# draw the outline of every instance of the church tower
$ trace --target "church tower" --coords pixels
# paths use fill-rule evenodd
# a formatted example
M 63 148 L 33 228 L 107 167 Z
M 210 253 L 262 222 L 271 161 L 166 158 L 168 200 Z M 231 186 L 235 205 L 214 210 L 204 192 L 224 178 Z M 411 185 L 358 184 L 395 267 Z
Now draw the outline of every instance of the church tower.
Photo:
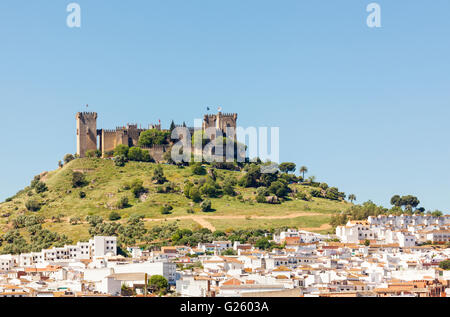
M 76 114 L 77 132 L 77 155 L 80 157 L 85 157 L 87 151 L 92 150 L 97 150 L 97 113 L 93 112 L 80 112 Z

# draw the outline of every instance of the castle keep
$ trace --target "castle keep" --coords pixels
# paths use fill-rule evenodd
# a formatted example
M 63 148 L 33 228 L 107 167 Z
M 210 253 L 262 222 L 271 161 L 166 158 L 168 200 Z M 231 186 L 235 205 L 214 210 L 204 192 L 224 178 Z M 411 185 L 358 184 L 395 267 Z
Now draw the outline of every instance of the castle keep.
M 140 134 L 145 131 L 151 129 L 156 129 L 162 131 L 170 131 L 161 129 L 161 124 L 150 124 L 147 129 L 143 129 L 136 124 L 127 124 L 127 126 L 117 127 L 111 130 L 105 129 L 97 129 L 97 113 L 93 112 L 80 112 L 76 114 L 77 136 L 77 155 L 80 157 L 85 157 L 87 151 L 96 150 L 100 150 L 103 156 L 109 152 L 113 151 L 118 145 L 123 144 L 132 147 L 138 145 Z M 221 131 L 225 135 L 228 128 L 232 128 L 236 131 L 237 113 L 230 114 L 218 112 L 216 115 L 205 115 L 203 121 L 202 127 L 203 131 L 209 128 L 214 128 Z M 170 148 L 170 145 L 155 145 L 149 148 L 145 148 L 156 161 L 160 161 L 164 153 Z M 189 128 L 191 135 L 194 131 L 194 128 Z M 235 131 L 233 136 L 229 135 L 226 137 L 235 138 Z

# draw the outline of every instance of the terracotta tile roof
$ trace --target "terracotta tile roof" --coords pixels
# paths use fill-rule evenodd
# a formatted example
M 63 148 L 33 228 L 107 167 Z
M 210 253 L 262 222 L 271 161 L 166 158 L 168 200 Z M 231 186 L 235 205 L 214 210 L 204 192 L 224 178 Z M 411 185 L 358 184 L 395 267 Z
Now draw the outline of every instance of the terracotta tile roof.
M 233 278 L 231 279 L 226 281 L 221 285 L 242 285 L 242 282 L 239 280 L 235 278 Z

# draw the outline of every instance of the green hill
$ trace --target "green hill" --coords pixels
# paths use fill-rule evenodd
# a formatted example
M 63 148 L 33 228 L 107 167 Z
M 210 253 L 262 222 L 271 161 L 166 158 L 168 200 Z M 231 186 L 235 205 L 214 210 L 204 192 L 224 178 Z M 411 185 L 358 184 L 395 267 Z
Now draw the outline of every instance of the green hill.
M 200 226 L 213 230 L 241 229 L 258 228 L 266 229 L 284 226 L 303 228 L 320 232 L 330 231 L 329 220 L 334 212 L 345 210 L 351 206 L 349 202 L 320 198 L 311 198 L 310 193 L 314 188 L 306 185 L 290 184 L 291 190 L 297 193 L 303 192 L 309 197 L 308 201 L 300 199 L 298 195 L 292 195 L 280 204 L 256 203 L 256 189 L 235 186 L 236 196 L 221 195 L 217 198 L 209 198 L 212 204 L 212 211 L 202 212 L 199 203 L 195 203 L 184 195 L 182 190 L 187 179 L 193 183 L 201 182 L 205 176 L 193 175 L 191 167 L 180 168 L 174 165 L 161 165 L 165 176 L 172 185 L 174 193 L 160 193 L 159 185 L 152 183 L 153 171 L 157 165 L 153 163 L 139 162 L 129 162 L 123 167 L 117 167 L 111 159 L 84 158 L 75 160 L 54 171 L 42 173 L 39 180 L 47 185 L 43 192 L 37 193 L 37 188 L 27 187 L 0 205 L 0 235 L 14 228 L 14 220 L 23 215 L 39 215 L 46 219 L 42 228 L 66 235 L 74 241 L 89 238 L 89 224 L 85 221 L 87 215 L 98 215 L 107 221 L 111 211 L 117 212 L 121 218 L 118 222 L 124 223 L 133 215 L 143 216 L 147 228 L 160 224 L 176 222 L 180 228 L 194 229 Z M 225 178 L 232 177 L 238 179 L 246 172 L 215 169 L 217 184 L 222 185 Z M 131 182 L 136 179 L 142 180 L 146 193 L 136 199 L 129 187 Z M 86 181 L 82 188 L 74 188 L 72 182 L 74 172 L 82 173 Z M 34 201 L 40 204 L 40 209 L 36 211 L 29 211 L 26 206 L 28 201 Z M 117 204 L 124 197 L 128 198 L 128 204 L 122 209 L 117 209 Z M 161 214 L 161 208 L 164 204 L 173 207 L 169 214 Z

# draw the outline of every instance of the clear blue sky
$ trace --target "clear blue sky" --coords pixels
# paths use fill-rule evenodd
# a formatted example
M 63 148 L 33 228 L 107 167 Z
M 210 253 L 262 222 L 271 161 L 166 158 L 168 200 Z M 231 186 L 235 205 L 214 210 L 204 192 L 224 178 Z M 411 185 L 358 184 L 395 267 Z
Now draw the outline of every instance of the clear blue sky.
M 282 160 L 308 166 L 311 175 L 348 193 L 354 193 L 360 202 L 370 199 L 387 207 L 392 194 L 416 194 L 426 209 L 450 210 L 450 186 L 450 4 L 448 0 L 415 0 L 377 1 L 382 7 L 382 29 L 369 29 L 366 24 L 366 7 L 371 1 L 264 0 L 78 1 L 82 9 L 82 28 L 73 30 L 66 26 L 66 7 L 71 1 L 47 1 L 1 0 L 0 5 L 0 133 L 0 200 L 10 196 L 28 184 L 35 174 L 55 168 L 64 154 L 76 152 L 75 113 L 84 110 L 83 105 L 89 103 L 89 110 L 99 112 L 99 127 L 110 128 L 129 122 L 146 124 L 160 120 L 168 127 L 170 120 L 189 122 L 203 115 L 206 105 L 222 105 L 224 112 L 239 112 L 238 123 L 243 126 L 280 126 Z

